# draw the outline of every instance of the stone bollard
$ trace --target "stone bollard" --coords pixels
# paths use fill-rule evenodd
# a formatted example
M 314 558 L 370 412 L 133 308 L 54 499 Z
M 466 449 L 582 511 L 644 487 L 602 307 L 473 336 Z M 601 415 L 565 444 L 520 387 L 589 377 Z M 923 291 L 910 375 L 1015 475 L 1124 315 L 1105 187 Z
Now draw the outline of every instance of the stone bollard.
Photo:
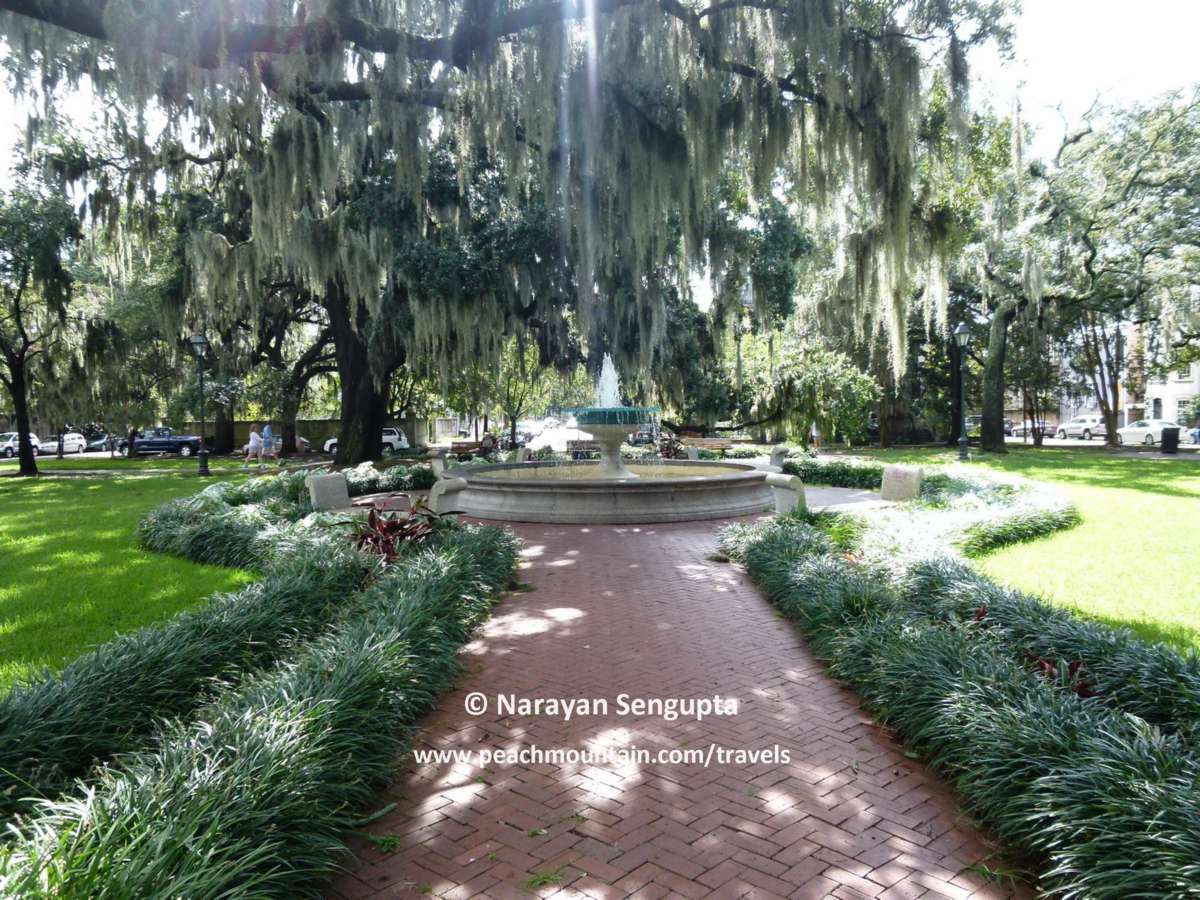
M 784 463 L 787 459 L 789 448 L 783 445 L 772 448 L 770 456 L 770 465 L 776 468 L 781 468 Z
M 884 470 L 881 492 L 882 499 L 886 501 L 903 502 L 919 498 L 923 476 L 922 468 L 900 465 L 887 465 Z
M 455 505 L 458 493 L 467 488 L 468 484 L 464 478 L 440 478 L 430 490 L 427 501 L 429 506 L 435 513 L 444 514 L 456 512 Z
M 446 469 L 446 464 L 444 456 L 434 456 L 430 461 L 432 471 L 436 478 L 440 478 Z
M 700 459 L 699 452 L 699 448 L 690 446 L 685 448 L 687 459 L 691 461 L 697 461 Z
M 807 507 L 803 480 L 798 476 L 773 473 L 767 475 L 766 482 L 773 490 L 775 500 L 776 514 L 783 514 L 798 511 L 803 512 L 807 511 Z
M 347 510 L 351 505 L 346 479 L 344 475 L 340 473 L 310 475 L 306 480 L 310 496 L 310 502 L 314 510 Z
M 515 460 L 518 463 L 523 463 L 528 461 L 530 452 L 527 447 L 520 447 L 516 449 Z

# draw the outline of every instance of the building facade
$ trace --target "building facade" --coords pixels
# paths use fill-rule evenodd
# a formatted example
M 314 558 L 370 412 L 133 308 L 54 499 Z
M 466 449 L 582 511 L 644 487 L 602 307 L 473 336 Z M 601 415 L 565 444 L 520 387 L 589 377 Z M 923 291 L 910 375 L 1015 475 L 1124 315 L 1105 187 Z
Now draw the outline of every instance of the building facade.
M 1200 395 L 1200 362 L 1194 362 L 1187 366 L 1161 376 L 1148 379 L 1145 392 L 1144 417 L 1152 419 L 1164 419 L 1188 426 L 1195 425 L 1192 421 L 1181 421 L 1187 414 L 1189 406 L 1196 397 Z

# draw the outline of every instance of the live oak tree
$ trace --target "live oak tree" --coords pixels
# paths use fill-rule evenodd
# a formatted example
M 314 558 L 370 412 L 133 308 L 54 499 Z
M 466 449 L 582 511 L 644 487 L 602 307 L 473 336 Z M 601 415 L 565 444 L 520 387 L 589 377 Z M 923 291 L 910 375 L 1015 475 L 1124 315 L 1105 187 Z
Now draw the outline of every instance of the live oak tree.
M 0 0 L 10 65 L 30 91 L 87 76 L 131 152 L 141 157 L 120 189 L 106 192 L 94 213 L 157 189 L 159 177 L 187 181 L 198 167 L 242 168 L 250 209 L 251 236 L 233 242 L 219 229 L 191 246 L 199 291 L 215 309 L 268 271 L 281 271 L 320 298 L 329 315 L 343 388 L 343 462 L 374 453 L 387 371 L 418 356 L 423 367 L 454 369 L 481 351 L 496 360 L 512 319 L 537 320 L 542 356 L 566 353 L 571 340 L 611 351 L 625 372 L 645 371 L 665 333 L 666 302 L 659 275 L 668 265 L 700 270 L 707 264 L 704 213 L 712 189 L 731 159 L 745 165 L 760 188 L 786 169 L 819 219 L 842 224 L 842 301 L 886 331 L 895 365 L 903 365 L 905 321 L 914 282 L 944 283 L 944 233 L 914 212 L 926 65 L 941 60 L 952 93 L 951 119 L 961 119 L 968 49 L 993 38 L 1006 42 L 1008 3 L 997 0 L 614 0 L 493 3 L 482 0 L 265 0 L 233 4 L 209 0 Z M 467 185 L 480 159 L 502 171 L 509 190 L 562 212 L 557 253 L 570 262 L 569 303 L 550 302 L 530 286 L 545 256 L 503 273 L 510 284 L 484 304 L 446 303 L 394 269 L 395 255 L 436 227 L 454 226 L 454 204 L 421 193 L 442 141 L 453 141 L 458 182 Z M 386 170 L 395 196 L 411 205 L 404 226 L 353 217 L 350 207 L 361 186 Z M 932 305 L 945 293 L 937 288 L 922 295 Z
M 71 205 L 30 180 L 22 179 L 0 197 L 0 382 L 10 395 L 19 442 L 20 475 L 37 475 L 37 467 L 30 440 L 31 420 L 29 408 L 32 366 L 56 350 L 68 327 L 68 310 L 72 293 L 72 280 L 65 257 L 81 234 L 78 221 Z

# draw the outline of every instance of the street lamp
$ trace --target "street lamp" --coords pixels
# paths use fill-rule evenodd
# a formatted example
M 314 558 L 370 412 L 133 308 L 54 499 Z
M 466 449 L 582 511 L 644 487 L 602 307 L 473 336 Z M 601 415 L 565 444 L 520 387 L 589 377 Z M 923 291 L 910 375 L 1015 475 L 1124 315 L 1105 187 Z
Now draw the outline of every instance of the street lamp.
M 958 459 L 965 462 L 969 459 L 968 450 L 967 419 L 965 401 L 965 351 L 970 335 L 969 329 L 965 322 L 960 322 L 954 330 L 953 335 L 959 349 L 960 401 L 960 435 L 958 440 L 959 450 Z
M 204 360 L 209 348 L 209 343 L 203 333 L 198 332 L 192 335 L 189 341 L 193 353 L 197 358 L 199 378 L 200 445 L 198 456 L 198 476 L 206 476 L 210 474 L 208 463 L 208 453 L 205 442 L 205 432 L 206 428 L 204 398 Z

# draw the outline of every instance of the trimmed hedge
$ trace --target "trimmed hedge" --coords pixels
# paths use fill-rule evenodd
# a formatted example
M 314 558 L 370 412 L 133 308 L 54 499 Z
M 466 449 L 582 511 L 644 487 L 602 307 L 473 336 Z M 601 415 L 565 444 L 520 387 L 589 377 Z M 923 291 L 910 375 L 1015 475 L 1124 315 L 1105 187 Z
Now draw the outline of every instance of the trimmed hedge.
M 978 624 L 965 598 L 950 607 L 955 615 L 939 621 L 914 608 L 881 577 L 830 553 L 826 536 L 794 519 L 725 532 L 724 545 L 729 556 L 739 557 L 782 612 L 809 636 L 816 654 L 829 663 L 831 674 L 853 683 L 876 714 L 953 781 L 970 809 L 1011 844 L 1046 861 L 1041 887 L 1051 893 L 1090 898 L 1179 897 L 1200 894 L 1200 764 L 1183 737 L 1164 734 L 1141 719 L 1060 688 L 1064 686 L 1028 669 L 987 623 L 991 604 Z M 940 568 L 946 592 L 963 589 L 961 571 Z M 933 584 L 937 572 L 931 570 L 906 585 L 909 595 Z M 1160 650 L 1143 645 L 1149 659 Z M 1010 607 L 1014 619 L 1020 619 L 1020 608 Z
M 203 608 L 178 615 L 166 623 L 122 635 L 71 662 L 57 675 L 46 673 L 0 697 L 0 815 L 10 815 L 28 805 L 30 796 L 55 797 L 96 763 L 144 745 L 162 718 L 187 714 L 203 703 L 205 694 L 217 681 L 234 682 L 243 674 L 269 664 L 330 623 L 349 595 L 360 589 L 377 563 L 356 551 L 344 539 L 309 542 L 306 553 L 298 553 L 270 569 L 262 580 L 233 593 L 219 595 Z
M 473 559 L 507 560 L 506 579 L 517 556 L 513 537 L 496 529 L 471 529 L 456 536 L 454 546 L 421 553 L 369 591 L 360 613 L 307 645 L 277 669 L 254 676 L 201 712 L 194 723 L 169 726 L 158 750 L 129 757 L 121 771 L 104 771 L 96 788 L 80 799 L 47 804 L 43 815 L 23 826 L 14 845 L 0 859 L 0 878 L 6 895 L 28 897 L 138 897 L 294 896 L 315 891 L 343 859 L 342 833 L 353 824 L 356 812 L 388 778 L 419 717 L 429 710 L 458 670 L 456 651 L 487 611 L 501 575 L 473 563 Z
M 853 464 L 841 461 L 818 462 L 812 458 L 788 459 L 781 468 L 784 473 L 801 477 L 805 484 L 823 485 L 868 490 L 879 490 L 882 484 L 884 465 L 871 463 Z

